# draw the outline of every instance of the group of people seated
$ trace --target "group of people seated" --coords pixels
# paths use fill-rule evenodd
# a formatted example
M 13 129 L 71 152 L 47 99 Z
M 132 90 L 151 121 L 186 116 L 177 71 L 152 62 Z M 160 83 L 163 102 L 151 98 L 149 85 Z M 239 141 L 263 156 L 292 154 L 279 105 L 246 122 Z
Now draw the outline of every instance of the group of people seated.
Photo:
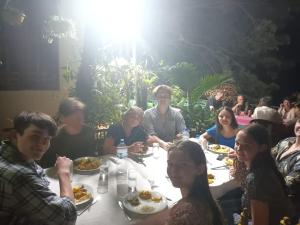
M 138 152 L 145 145 L 156 143 L 168 151 L 167 172 L 174 187 L 181 189 L 182 198 L 174 206 L 144 220 L 140 224 L 197 225 L 225 225 L 224 218 L 228 218 L 226 224 L 231 224 L 230 218 L 222 213 L 222 209 L 218 205 L 218 200 L 213 198 L 210 192 L 207 176 L 206 158 L 204 152 L 207 142 L 212 142 L 228 146 L 233 149 L 229 155 L 235 161 L 232 174 L 240 185 L 242 192 L 242 207 L 247 208 L 253 225 L 272 225 L 279 224 L 280 219 L 287 216 L 296 221 L 300 216 L 300 118 L 295 121 L 294 136 L 280 141 L 274 138 L 274 134 L 268 123 L 262 119 L 268 110 L 263 103 L 254 111 L 253 120 L 249 126 L 240 128 L 234 115 L 246 110 L 244 103 L 238 95 L 236 104 L 232 107 L 222 107 L 217 111 L 216 124 L 207 130 L 199 139 L 199 143 L 188 140 L 173 143 L 173 139 L 180 139 L 186 125 L 180 110 L 170 106 L 171 98 L 171 88 L 166 85 L 159 85 L 153 91 L 158 105 L 145 111 L 135 106 L 128 109 L 124 114 L 120 122 L 112 125 L 108 129 L 101 154 L 116 154 L 116 148 L 123 138 L 130 152 Z M 58 111 L 59 129 L 51 117 L 43 113 L 23 112 L 14 119 L 15 136 L 10 140 L 1 144 L 0 156 L 0 220 L 5 224 L 74 224 L 77 216 L 70 178 L 70 170 L 71 160 L 84 156 L 95 156 L 97 152 L 97 144 L 95 140 L 95 130 L 84 124 L 84 104 L 76 98 L 69 98 L 61 102 Z M 49 188 L 49 184 L 40 165 L 45 168 L 54 166 L 58 175 L 60 191 L 60 197 L 53 193 Z M 236 175 L 242 168 L 247 172 L 242 175 Z

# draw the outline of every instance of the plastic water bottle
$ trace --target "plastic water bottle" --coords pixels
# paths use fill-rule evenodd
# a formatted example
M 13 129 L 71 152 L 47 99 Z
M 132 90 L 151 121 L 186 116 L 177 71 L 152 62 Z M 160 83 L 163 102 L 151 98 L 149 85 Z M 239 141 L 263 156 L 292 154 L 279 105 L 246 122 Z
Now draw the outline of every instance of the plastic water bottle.
M 188 129 L 184 129 L 182 133 L 182 136 L 183 140 L 189 140 L 190 136 L 189 131 Z
M 126 145 L 125 144 L 124 139 L 122 139 L 121 138 L 120 143 L 117 147 L 117 157 L 121 159 L 124 158 L 126 158 L 128 154 L 128 150 Z

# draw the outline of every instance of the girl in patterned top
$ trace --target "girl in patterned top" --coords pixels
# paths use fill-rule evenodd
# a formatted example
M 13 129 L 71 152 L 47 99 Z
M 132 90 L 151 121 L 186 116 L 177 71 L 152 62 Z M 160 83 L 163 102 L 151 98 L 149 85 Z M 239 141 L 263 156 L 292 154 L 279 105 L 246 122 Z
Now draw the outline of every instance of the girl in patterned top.
M 292 209 L 287 194 L 286 186 L 283 178 L 277 169 L 274 161 L 270 153 L 270 138 L 267 130 L 262 126 L 258 124 L 251 124 L 251 125 L 238 132 L 236 139 L 235 148 L 239 160 L 245 163 L 248 173 L 245 179 L 244 188 L 244 192 L 242 200 L 243 206 L 247 208 L 250 213 L 250 217 L 253 225 L 270 225 L 279 224 L 281 218 L 285 216 L 292 217 Z
M 206 158 L 200 145 L 191 141 L 184 141 L 176 144 L 169 149 L 168 158 L 168 165 L 167 172 L 174 187 L 181 189 L 182 199 L 177 202 L 171 209 L 165 211 L 158 215 L 152 217 L 142 223 L 144 225 L 151 225 L 149 224 L 162 225 L 223 225 L 221 214 L 210 192 L 208 183 L 206 163 Z

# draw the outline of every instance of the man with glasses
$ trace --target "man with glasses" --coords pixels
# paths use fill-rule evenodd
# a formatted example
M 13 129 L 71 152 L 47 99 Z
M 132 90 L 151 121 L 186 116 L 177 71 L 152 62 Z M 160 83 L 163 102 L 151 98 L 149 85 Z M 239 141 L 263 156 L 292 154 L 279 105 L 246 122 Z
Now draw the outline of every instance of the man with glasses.
M 174 108 L 170 106 L 171 98 L 171 88 L 166 85 L 158 85 L 153 91 L 154 96 L 157 101 L 157 106 L 149 109 L 144 112 L 144 126 L 149 136 L 150 134 L 150 142 L 158 142 L 162 148 L 168 149 L 172 141 L 180 136 L 183 131 L 186 127 L 184 119 L 179 109 Z
M 70 170 L 71 160 L 65 157 L 58 157 L 55 166 L 59 181 L 60 191 L 60 196 L 58 196 L 49 189 L 49 183 L 45 176 L 43 170 L 35 161 L 40 160 L 50 146 L 50 140 L 56 133 L 57 127 L 53 119 L 49 116 L 43 113 L 27 112 L 21 112 L 14 120 L 15 137 L 13 142 L 7 142 L 2 145 L 0 151 L 0 218 L 1 224 L 12 224 L 16 225 L 27 224 L 35 225 L 39 224 L 48 225 L 56 224 L 67 225 L 75 224 L 77 216 L 74 201 L 74 197 L 71 185 Z

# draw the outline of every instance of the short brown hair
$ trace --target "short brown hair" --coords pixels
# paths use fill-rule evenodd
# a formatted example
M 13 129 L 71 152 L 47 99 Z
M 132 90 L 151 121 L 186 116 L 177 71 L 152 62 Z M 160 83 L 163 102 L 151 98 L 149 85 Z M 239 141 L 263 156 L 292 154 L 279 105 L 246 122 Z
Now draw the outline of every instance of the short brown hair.
M 44 113 L 38 112 L 30 112 L 24 111 L 15 117 L 15 118 L 13 122 L 15 131 L 20 134 L 23 135 L 25 129 L 26 129 L 32 124 L 39 128 L 43 130 L 47 130 L 50 136 L 54 136 L 55 135 L 57 130 L 57 126 L 54 120 L 48 115 Z
M 162 90 L 166 92 L 171 96 L 172 92 L 171 86 L 170 88 L 168 85 L 159 85 L 155 87 L 153 91 L 153 95 L 156 97 L 158 93 L 158 92 Z
M 69 116 L 77 111 L 82 110 L 84 110 L 85 106 L 85 104 L 78 99 L 73 97 L 68 97 L 70 98 L 65 99 L 60 103 L 58 111 L 59 116 L 65 116 L 63 117 Z
M 130 114 L 134 114 L 133 113 L 138 115 L 142 118 L 143 117 L 143 113 L 144 113 L 143 109 L 140 108 L 136 106 L 133 106 L 129 108 L 123 115 L 123 119 L 127 118 Z

